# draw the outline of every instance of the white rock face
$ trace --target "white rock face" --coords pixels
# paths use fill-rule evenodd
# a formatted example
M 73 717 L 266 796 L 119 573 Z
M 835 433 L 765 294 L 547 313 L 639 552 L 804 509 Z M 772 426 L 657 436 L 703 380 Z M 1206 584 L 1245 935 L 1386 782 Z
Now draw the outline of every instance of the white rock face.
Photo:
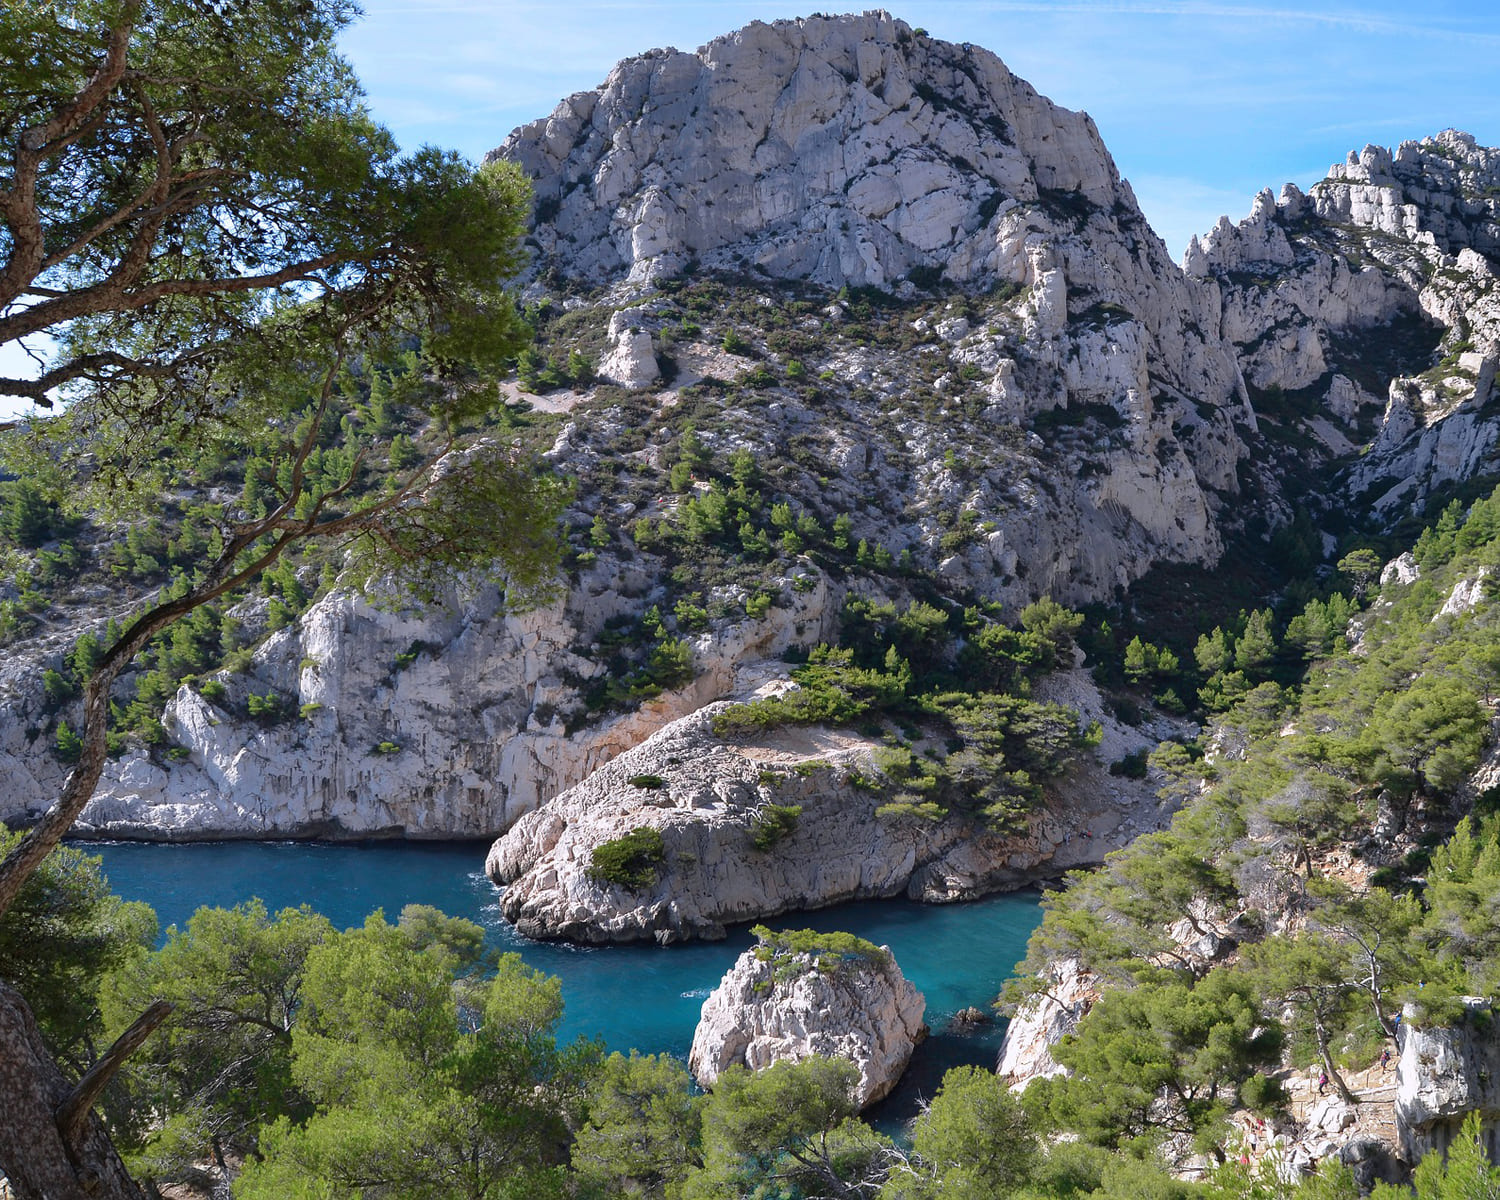
M 704 1004 L 689 1056 L 689 1066 L 699 1084 L 709 1090 L 725 1068 L 738 1064 L 756 1071 L 779 1061 L 801 1061 L 814 1055 L 847 1059 L 860 1069 L 854 1102 L 862 1109 L 886 1096 L 897 1083 L 917 1042 L 926 1035 L 924 997 L 902 974 L 886 946 L 875 958 L 826 956 L 804 953 L 773 954 L 769 946 L 743 953 Z
M 185 686 L 168 705 L 162 723 L 189 757 L 163 766 L 136 752 L 111 762 L 76 828 L 97 835 L 175 839 L 281 836 L 351 837 L 389 835 L 438 838 L 491 837 L 660 727 L 734 689 L 737 668 L 825 635 L 831 600 L 826 584 L 787 593 L 761 618 L 700 635 L 694 645 L 697 678 L 639 709 L 570 733 L 564 720 L 582 701 L 565 674 L 586 680 L 601 671 L 598 664 L 575 653 L 576 643 L 641 591 L 639 568 L 601 563 L 597 573 L 564 601 L 532 612 L 506 613 L 493 587 L 447 610 L 390 612 L 338 591 L 313 606 L 299 623 L 268 638 L 245 675 L 223 674 L 227 695 L 215 703 Z M 0 803 L 0 818 L 51 802 L 41 780 L 60 775 L 54 760 L 33 748 L 12 760 L 15 784 Z M 294 719 L 265 726 L 245 716 L 245 696 L 273 691 L 284 697 Z M 406 666 L 396 659 L 416 650 Z
M 538 216 L 534 237 L 543 255 L 570 275 L 646 280 L 694 262 L 822 283 L 892 285 L 915 266 L 941 269 L 953 281 L 1017 274 L 1015 246 L 998 236 L 1006 200 L 1036 200 L 1038 187 L 1069 193 L 1104 209 L 1126 194 L 1088 117 L 1052 106 L 986 51 L 918 36 L 904 23 L 882 13 L 751 24 L 691 54 L 662 49 L 619 64 L 599 89 L 570 97 L 548 118 L 517 129 L 494 154 L 520 162 L 537 182 Z
M 1400 586 L 1408 585 L 1416 581 L 1420 576 L 1420 568 L 1411 552 L 1405 552 L 1385 564 L 1378 581 L 1382 587 L 1393 584 Z
M 523 935 L 597 942 L 723 937 L 726 925 L 850 900 L 905 895 L 934 903 L 960 900 L 1014 888 L 1086 863 L 1169 821 L 1172 809 L 1154 797 L 1154 783 L 1110 777 L 1103 762 L 1092 760 L 1057 784 L 1058 801 L 1032 816 L 1026 833 L 1005 838 L 953 816 L 940 821 L 876 816 L 886 797 L 859 782 L 874 773 L 869 754 L 879 743 L 845 731 L 788 729 L 745 742 L 724 743 L 712 733 L 712 718 L 727 705 L 714 705 L 677 720 L 518 822 L 493 844 L 485 866 L 490 878 L 506 886 L 501 910 Z M 594 848 L 644 825 L 661 833 L 665 852 L 652 885 L 633 890 L 589 878 Z M 792 831 L 767 851 L 754 849 L 756 820 L 772 805 L 801 807 Z M 1085 672 L 1067 674 L 1088 718 L 1088 697 L 1103 707 Z M 1151 735 L 1143 732 L 1120 744 L 1136 750 Z M 660 778 L 660 787 L 631 783 Z
M 997 1074 L 1015 1090 L 1022 1090 L 1031 1080 L 1063 1074 L 1066 1070 L 1052 1056 L 1051 1049 L 1064 1036 L 1073 1032 L 1098 998 L 1100 982 L 1096 975 L 1083 969 L 1076 959 L 1068 958 L 1055 963 L 1049 968 L 1046 990 L 1024 1004 L 1008 1024 L 998 1059 Z
M 1446 1151 L 1469 1112 L 1480 1112 L 1485 1136 L 1492 1142 L 1500 1125 L 1500 1038 L 1488 1002 L 1467 997 L 1468 1016 L 1455 1027 L 1415 1028 L 1411 1023 L 1415 1011 L 1409 1006 L 1403 1017 L 1395 1103 L 1396 1131 L 1403 1159 L 1414 1163 L 1431 1150 Z
M 1433 619 L 1458 616 L 1471 610 L 1484 598 L 1488 569 L 1482 567 L 1475 577 L 1458 581 Z
M 837 287 L 851 283 L 893 288 L 914 271 L 971 286 L 1020 288 L 1019 327 L 1011 332 L 959 318 L 937 321 L 935 333 L 984 378 L 998 417 L 1014 422 L 1057 408 L 1118 414 L 1125 426 L 1117 436 L 1089 438 L 1090 464 L 1071 467 L 1083 486 L 1031 488 L 991 554 L 979 546 L 942 564 L 948 578 L 1012 603 L 1019 589 L 1074 598 L 1108 594 L 1162 558 L 1209 563 L 1221 552 L 1215 510 L 1237 488 L 1235 419 L 1253 424 L 1238 368 L 1217 337 L 1215 300 L 1173 268 L 1086 116 L 1052 105 L 984 50 L 934 41 L 882 12 L 751 25 L 692 54 L 660 50 L 619 64 L 599 89 L 568 98 L 549 118 L 518 128 L 493 154 L 519 163 L 533 179 L 539 207 L 532 235 L 536 264 L 589 282 L 614 281 L 631 294 L 692 264 Z M 646 386 L 656 370 L 644 339 L 646 304 L 615 314 L 602 374 L 631 388 Z M 883 371 L 833 362 L 834 373 L 878 385 Z M 998 461 L 994 484 L 980 489 L 981 504 L 1019 472 Z M 915 431 L 910 450 L 927 459 L 932 435 Z
M 1329 1096 L 1316 1101 L 1308 1111 L 1306 1122 L 1307 1128 L 1329 1134 L 1340 1133 L 1355 1123 L 1357 1115 L 1353 1107 L 1341 1098 L 1336 1096 Z

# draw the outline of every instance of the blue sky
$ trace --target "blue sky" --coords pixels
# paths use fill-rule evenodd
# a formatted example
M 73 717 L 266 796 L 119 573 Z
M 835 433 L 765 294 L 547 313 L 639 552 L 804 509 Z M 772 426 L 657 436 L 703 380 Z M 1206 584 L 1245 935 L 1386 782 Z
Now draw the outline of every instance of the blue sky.
M 1450 127 L 1466 129 L 1487 145 L 1500 145 L 1500 7 L 1485 0 L 1295 4 L 1200 0 L 951 0 L 893 5 L 894 14 L 942 39 L 983 45 L 1058 104 L 1090 112 L 1151 223 L 1178 259 L 1191 233 L 1209 230 L 1221 213 L 1243 218 L 1257 190 L 1291 180 L 1308 187 L 1348 152 L 1370 142 L 1391 146 Z M 549 113 L 564 95 L 599 85 L 617 60 L 668 44 L 689 50 L 750 22 L 869 6 L 731 0 L 363 0 L 366 15 L 346 32 L 341 45 L 363 79 L 373 112 L 408 147 L 430 142 L 479 158 L 518 125 Z M 28 368 L 0 347 L 0 370 Z M 20 411 L 0 399 L 0 415 Z
M 1221 214 L 1244 217 L 1258 189 L 1294 181 L 1305 187 L 1323 177 L 1329 164 L 1370 142 L 1389 146 L 1451 127 L 1466 129 L 1488 145 L 1500 145 L 1500 6 L 1483 1 L 1421 3 L 1245 3 L 1228 0 L 951 0 L 892 5 L 892 13 L 940 38 L 983 46 L 1060 105 L 1089 111 L 1153 225 L 1179 259 L 1190 234 L 1208 230 Z M 362 0 L 367 15 L 344 36 L 343 45 L 368 89 L 372 109 L 408 146 L 427 141 L 480 157 L 518 124 L 547 114 L 568 93 L 598 86 L 617 60 L 662 45 L 690 49 L 753 20 L 862 9 L 872 5 L 725 0 L 565 0 L 549 3 L 460 0 Z

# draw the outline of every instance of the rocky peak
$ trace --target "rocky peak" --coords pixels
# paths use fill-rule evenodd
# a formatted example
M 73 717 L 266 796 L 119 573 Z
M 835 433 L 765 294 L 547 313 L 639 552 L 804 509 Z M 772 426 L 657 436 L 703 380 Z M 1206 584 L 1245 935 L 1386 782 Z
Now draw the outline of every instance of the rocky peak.
M 1303 437 L 1330 460 L 1350 456 L 1327 502 L 1368 504 L 1387 514 L 1410 510 L 1445 485 L 1493 469 L 1499 429 L 1488 410 L 1500 348 L 1500 299 L 1494 259 L 1500 248 L 1500 151 L 1479 146 L 1469 134 L 1448 130 L 1421 141 L 1352 151 L 1306 194 L 1289 183 L 1278 195 L 1262 190 L 1244 221 L 1222 218 L 1210 232 L 1191 241 L 1183 262 L 1188 276 L 1202 282 L 1210 305 L 1220 311 L 1219 332 L 1238 360 L 1256 409 L 1279 424 L 1301 423 Z
M 1343 220 L 1391 235 L 1416 239 L 1425 232 L 1438 249 L 1453 256 L 1466 247 L 1491 255 L 1500 249 L 1500 150 L 1479 146 L 1472 135 L 1451 128 L 1419 142 L 1405 141 L 1394 151 L 1372 145 L 1348 154 L 1346 162 L 1330 167 L 1328 178 L 1312 188 L 1312 194 L 1319 215 L 1328 220 Z
M 1133 547 L 1149 547 L 1148 556 L 1212 562 L 1221 547 L 1214 511 L 1237 490 L 1235 421 L 1253 426 L 1239 371 L 1213 330 L 1219 315 L 1171 262 L 1086 115 L 1052 105 L 984 49 L 932 40 L 882 12 L 754 24 L 690 53 L 663 49 L 621 63 L 598 89 L 571 96 L 550 117 L 516 129 L 493 154 L 519 163 L 533 179 L 538 206 L 531 236 L 538 298 L 554 280 L 608 286 L 609 303 L 631 302 L 612 324 L 601 373 L 614 384 L 643 391 L 656 383 L 656 356 L 678 314 L 656 285 L 715 274 L 761 285 L 874 286 L 914 304 L 942 285 L 964 289 L 973 312 L 962 320 L 912 323 L 914 331 L 948 347 L 956 372 L 935 372 L 934 390 L 966 392 L 984 403 L 983 438 L 1058 409 L 1074 410 L 1062 423 L 1088 425 L 1091 412 L 1120 432 L 1088 439 L 1112 461 L 1076 471 L 1089 479 L 1081 510 L 1030 524 L 1033 532 L 1059 531 L 1024 567 L 1033 591 L 1100 596 L 1141 573 Z M 826 356 L 818 377 L 881 386 L 885 408 L 914 394 L 918 379 L 872 368 L 864 355 Z M 949 566 L 985 593 L 1012 578 L 1011 545 L 997 545 L 988 559 Z M 875 416 L 866 409 L 849 432 L 862 440 Z M 1005 451 L 987 445 L 981 457 L 999 467 Z M 999 475 L 1014 481 L 1025 467 L 1006 463 Z
M 1028 236 L 1104 212 L 1145 229 L 1129 186 L 1122 181 L 1089 116 L 1052 105 L 986 49 L 934 40 L 881 11 L 752 24 L 690 53 L 660 49 L 620 63 L 598 89 L 569 96 L 549 117 L 518 128 L 492 155 L 518 161 L 534 179 L 538 208 L 533 237 L 540 259 L 566 276 L 646 280 L 679 272 L 689 263 L 819 283 L 891 287 L 914 271 L 960 283 L 1023 279 L 1029 264 Z
M 1209 234 L 1191 239 L 1183 264 L 1190 275 L 1200 276 L 1268 264 L 1289 267 L 1295 259 L 1287 236 L 1307 232 L 1309 221 L 1348 226 L 1431 249 L 1455 258 L 1467 248 L 1492 257 L 1500 247 L 1500 150 L 1478 146 L 1473 136 L 1452 129 L 1419 141 L 1404 141 L 1395 151 L 1371 144 L 1330 166 L 1327 177 L 1305 194 L 1289 183 L 1277 197 L 1267 188 L 1256 197 L 1249 218 L 1236 224 L 1224 216 Z

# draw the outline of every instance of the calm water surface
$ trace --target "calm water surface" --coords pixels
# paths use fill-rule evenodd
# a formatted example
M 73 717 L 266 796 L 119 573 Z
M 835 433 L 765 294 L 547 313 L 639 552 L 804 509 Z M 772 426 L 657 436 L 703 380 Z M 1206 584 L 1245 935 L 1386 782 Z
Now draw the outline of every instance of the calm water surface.
M 115 892 L 128 899 L 143 900 L 155 907 L 163 927 L 183 924 L 200 905 L 227 906 L 258 896 L 272 912 L 307 903 L 342 928 L 361 924 L 369 912 L 381 908 L 393 922 L 405 904 L 422 902 L 482 924 L 497 947 L 518 952 L 529 965 L 561 978 L 566 1008 L 560 1036 L 601 1037 L 611 1049 L 687 1054 L 703 1000 L 753 939 L 745 926 L 733 928 L 725 941 L 672 946 L 577 947 L 522 939 L 498 914 L 498 891 L 482 873 L 486 844 L 379 843 L 363 845 L 231 842 L 194 844 L 80 843 L 80 848 L 99 855 Z M 965 1062 L 992 1066 L 1004 1026 L 995 1024 L 968 1035 L 948 1030 L 951 1015 L 970 1004 L 985 1010 L 1024 953 L 1026 940 L 1040 918 L 1036 892 L 1022 892 L 960 905 L 928 906 L 901 900 L 857 903 L 767 920 L 770 927 L 844 930 L 891 948 L 903 972 L 925 996 L 932 1035 L 919 1049 L 897 1093 L 872 1114 L 882 1126 L 893 1126 L 913 1113 L 918 1098 L 931 1095 L 946 1068 Z

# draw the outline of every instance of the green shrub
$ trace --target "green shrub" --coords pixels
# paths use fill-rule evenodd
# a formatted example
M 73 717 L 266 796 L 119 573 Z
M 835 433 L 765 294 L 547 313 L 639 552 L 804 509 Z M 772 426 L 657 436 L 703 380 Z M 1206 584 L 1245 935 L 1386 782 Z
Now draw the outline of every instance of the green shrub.
M 401 746 L 394 742 L 387 740 L 380 742 L 372 748 L 372 753 L 384 756 L 398 754 L 401 750 Z
M 78 762 L 82 752 L 83 744 L 81 736 L 72 730 L 64 719 L 59 722 L 54 743 L 54 747 L 57 758 L 64 763 L 71 764 Z
M 638 826 L 620 838 L 605 842 L 594 848 L 586 875 L 592 881 L 611 884 L 631 890 L 645 889 L 655 883 L 665 855 L 664 843 L 660 831 L 646 826 Z
M 782 805 L 770 804 L 759 810 L 754 816 L 751 827 L 751 837 L 754 848 L 761 852 L 769 851 L 781 841 L 795 832 L 802 809 L 801 805 Z
M 653 774 L 639 774 L 632 777 L 627 781 L 633 786 L 647 790 L 657 790 L 665 786 L 666 781 L 662 776 Z
M 1108 773 L 1112 776 L 1139 779 L 1145 778 L 1147 774 L 1149 749 L 1143 748 L 1135 752 L 1128 754 L 1110 765 Z
M 870 962 L 882 967 L 892 962 L 889 953 L 874 943 L 850 933 L 841 931 L 821 932 L 810 929 L 773 931 L 764 925 L 756 925 L 750 931 L 760 942 L 753 952 L 760 961 L 773 963 L 778 979 L 787 979 L 801 973 L 806 967 L 798 956 L 810 956 L 818 970 L 831 975 L 858 961 Z
M 388 461 L 391 468 L 396 471 L 403 471 L 418 464 L 422 459 L 422 454 L 407 434 L 396 434 L 391 441 L 388 452 Z
M 1257 1074 L 1251 1076 L 1241 1085 L 1240 1094 L 1242 1102 L 1249 1108 L 1264 1113 L 1271 1113 L 1284 1107 L 1288 1098 L 1282 1083 L 1276 1078 L 1264 1075 Z
M 683 599 L 678 601 L 674 608 L 674 616 L 679 627 L 685 631 L 700 631 L 708 627 L 709 615 L 705 608 L 687 599 Z
M 909 672 L 894 666 L 889 673 L 855 666 L 853 651 L 821 645 L 812 650 L 807 665 L 791 672 L 801 688 L 783 696 L 764 698 L 725 710 L 713 719 L 713 730 L 717 736 L 742 736 L 756 729 L 795 723 L 848 723 L 869 709 L 883 709 L 904 700 L 910 680 Z
M 295 710 L 293 702 L 272 690 L 262 695 L 251 693 L 247 698 L 247 711 L 250 717 L 264 724 L 271 724 L 288 719 Z
M 398 672 L 411 666 L 422 653 L 435 653 L 438 648 L 435 644 L 419 640 L 412 642 L 405 651 L 397 655 L 394 660 L 392 670 Z
M 55 710 L 77 693 L 77 684 L 70 678 L 50 668 L 43 671 L 43 686 L 48 707 Z

